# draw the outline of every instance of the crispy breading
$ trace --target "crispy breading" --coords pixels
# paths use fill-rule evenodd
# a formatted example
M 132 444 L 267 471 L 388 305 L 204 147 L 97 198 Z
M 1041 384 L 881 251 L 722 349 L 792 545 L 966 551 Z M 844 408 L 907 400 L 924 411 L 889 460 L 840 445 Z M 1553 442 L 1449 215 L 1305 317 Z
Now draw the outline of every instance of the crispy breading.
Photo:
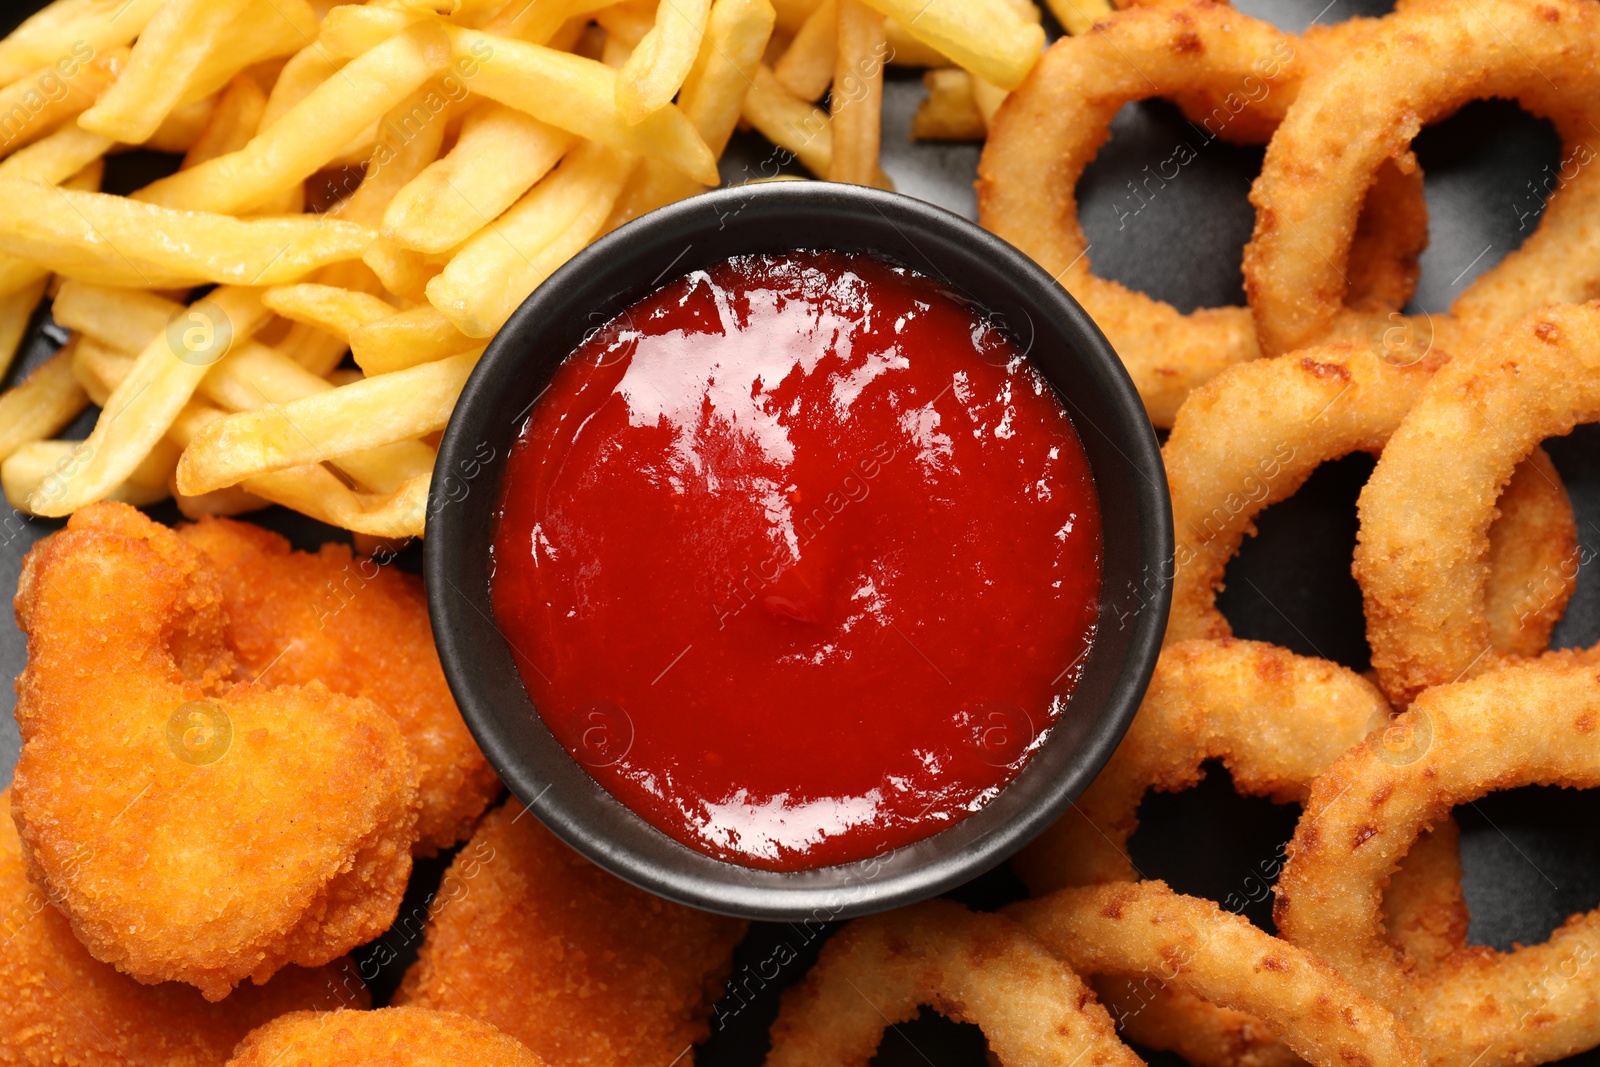
M 709 1035 L 709 1010 L 729 974 L 732 949 L 745 931 L 742 922 L 682 907 L 638 890 L 588 862 L 557 839 L 513 801 L 486 816 L 473 839 L 457 857 L 445 884 L 452 888 L 429 927 L 417 964 L 408 973 L 395 1003 L 459 1011 L 491 1023 L 522 1041 L 544 1058 L 567 1067 L 604 1067 L 668 1063 Z
M 288 962 L 317 967 L 380 933 L 393 920 L 409 874 L 416 805 L 412 760 L 394 720 L 370 701 L 338 695 L 321 686 L 229 685 L 221 585 L 201 554 L 129 506 L 102 502 L 79 511 L 64 530 L 35 546 L 25 562 L 16 613 L 29 638 L 29 664 L 18 680 L 17 717 L 24 742 L 13 785 L 13 811 L 31 878 L 47 889 L 91 954 L 144 981 L 187 980 L 216 1001 L 247 976 L 263 982 Z
M 413 1008 L 387 1008 L 374 1011 L 292 1012 L 254 1031 L 241 1043 L 227 1067 L 461 1067 L 544 1067 L 545 1062 L 522 1044 L 491 1026 L 456 1013 Z
M 316 553 L 294 552 L 281 536 L 251 524 L 208 518 L 177 529 L 180 537 L 207 555 L 215 565 L 229 617 L 227 634 L 240 677 L 268 685 L 322 683 L 338 694 L 366 697 L 395 717 L 416 761 L 420 807 L 415 855 L 428 855 L 468 837 L 479 816 L 500 791 L 500 783 L 469 732 L 450 693 L 434 643 L 421 581 L 373 558 L 354 558 L 345 544 L 326 544 Z

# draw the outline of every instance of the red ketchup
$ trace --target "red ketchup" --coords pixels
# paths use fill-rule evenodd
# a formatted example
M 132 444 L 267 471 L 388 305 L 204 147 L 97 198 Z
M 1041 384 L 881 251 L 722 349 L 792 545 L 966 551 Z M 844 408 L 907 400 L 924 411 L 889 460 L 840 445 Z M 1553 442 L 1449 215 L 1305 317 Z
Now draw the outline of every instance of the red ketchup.
M 547 726 L 598 782 L 656 828 L 694 849 L 744 866 L 794 871 L 862 859 L 931 835 L 977 811 L 1017 774 L 1063 712 L 1094 635 L 1101 575 L 1101 530 L 1096 490 L 1083 448 L 1059 400 L 1011 341 L 969 304 L 926 277 L 867 256 L 809 251 L 734 259 L 670 282 L 595 333 L 563 365 L 531 413 L 508 462 L 494 543 L 493 606 L 528 690 Z

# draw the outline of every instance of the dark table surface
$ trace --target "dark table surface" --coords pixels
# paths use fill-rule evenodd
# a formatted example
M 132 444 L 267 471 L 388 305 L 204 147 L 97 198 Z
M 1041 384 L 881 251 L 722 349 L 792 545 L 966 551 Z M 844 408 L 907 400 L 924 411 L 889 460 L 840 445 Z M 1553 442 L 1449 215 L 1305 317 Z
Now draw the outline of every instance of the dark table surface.
M 1187 309 L 1243 302 L 1240 256 L 1254 221 L 1246 196 L 1263 151 L 1214 142 L 1125 225 L 1115 208 L 1142 168 L 1167 157 L 1189 129 L 1175 108 L 1156 100 L 1123 108 L 1109 141 L 1080 183 L 1081 214 L 1096 272 Z M 1295 497 L 1268 510 L 1229 572 L 1220 605 L 1238 633 L 1359 669 L 1369 666 L 1359 596 L 1349 568 L 1356 530 L 1355 501 L 1373 460 L 1359 455 L 1323 466 Z M 1549 124 L 1502 100 L 1470 104 L 1454 117 L 1425 130 L 1415 145 L 1425 176 L 1431 240 L 1412 310 L 1441 311 L 1477 276 L 1519 245 L 1531 227 L 1523 216 L 1559 160 L 1560 142 Z M 1533 788 L 1496 794 L 1458 809 L 1472 942 L 1502 948 L 1541 941 L 1568 915 L 1600 904 L 1600 794 Z M 1258 865 L 1292 834 L 1297 810 L 1234 796 L 1219 766 L 1197 790 L 1147 797 L 1130 849 L 1139 869 L 1184 891 L 1219 900 L 1247 889 Z M 883 165 L 901 190 L 975 218 L 973 181 L 979 146 L 911 144 L 906 132 L 922 91 L 918 73 L 891 69 L 885 93 Z M 756 970 L 784 940 L 797 952 L 775 978 L 746 982 L 761 993 L 744 1007 L 725 1001 L 711 1041 L 697 1052 L 701 1065 L 748 1067 L 760 1063 L 781 989 L 801 976 L 819 948 L 782 924 L 757 924 L 735 958 L 736 977 Z M 928 1013 L 886 1035 L 877 1063 L 977 1067 L 985 1063 L 981 1034 Z M 1572 496 L 1586 561 L 1600 553 L 1600 427 L 1587 427 L 1546 444 Z M 1240 0 L 1240 9 L 1291 31 L 1352 16 L 1382 14 L 1390 5 L 1337 0 Z M 1556 648 L 1591 644 L 1600 638 L 1600 574 L 1587 565 L 1554 642 Z M 11 588 L 28 545 L 60 524 L 14 516 L 6 508 L 0 520 L 0 585 Z M 1004 865 L 951 895 L 975 907 L 991 908 L 1021 895 L 1021 887 Z M 344 535 L 278 508 L 251 517 L 307 548 Z M 733 182 L 761 175 L 772 150 L 754 135 L 739 135 L 723 163 L 724 177 Z M 380 1004 L 396 986 L 416 947 L 397 930 L 390 932 L 374 989 Z M 113 160 L 107 189 L 126 192 L 173 163 L 137 154 Z M 48 357 L 63 337 L 42 313 L 10 381 Z M 23 636 L 10 625 L 0 627 L 0 674 L 13 678 L 26 661 Z M 420 905 L 442 876 L 442 861 L 419 864 L 403 914 Z M 20 744 L 10 715 L 0 715 L 0 768 L 8 778 Z M 1 31 L 39 5 L 33 0 L 11 0 L 0 13 Z M 1261 897 L 1245 914 L 1270 929 L 1270 900 Z M 92 426 L 92 411 L 65 434 L 81 438 Z M 165 522 L 179 518 L 167 504 L 152 511 Z M 1600 1064 L 1600 1052 L 1566 1062 Z M 15 698 L 7 687 L 0 702 L 9 711 Z M 413 551 L 401 563 L 421 569 Z M 1182 1062 L 1154 1053 L 1152 1063 Z

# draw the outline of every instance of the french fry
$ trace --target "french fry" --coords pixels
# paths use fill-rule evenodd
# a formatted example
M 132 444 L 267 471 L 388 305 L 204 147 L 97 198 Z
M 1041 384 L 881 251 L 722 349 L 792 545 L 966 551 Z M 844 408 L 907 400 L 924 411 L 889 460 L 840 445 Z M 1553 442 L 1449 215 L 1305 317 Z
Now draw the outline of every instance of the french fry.
M 157 294 L 133 289 L 117 288 L 69 280 L 62 285 L 53 302 L 52 316 L 59 325 L 110 347 L 136 354 L 148 340 L 164 329 L 179 305 Z
M 711 0 L 664 0 L 657 6 L 655 25 L 643 38 L 618 74 L 616 85 L 616 102 L 629 125 L 636 125 L 670 103 L 681 87 L 700 50 L 710 12 Z
M 975 103 L 983 118 L 986 128 L 992 123 L 997 112 L 1009 94 L 1007 91 L 980 77 L 972 75 L 972 92 Z
M 630 153 L 658 158 L 709 186 L 719 180 L 714 156 L 679 109 L 669 104 L 636 125 L 627 123 L 616 104 L 616 73 L 601 63 L 575 55 L 477 31 L 443 25 L 458 61 L 475 64 L 470 83 L 473 92 L 527 113 L 551 125 Z M 335 9 L 323 24 L 323 41 L 333 50 L 346 52 L 392 33 L 407 17 L 404 13 L 365 7 L 346 6 Z
M 231 487 L 211 493 L 192 496 L 181 494 L 173 483 L 169 487 L 173 499 L 180 513 L 189 521 L 197 521 L 205 517 L 233 517 L 259 510 L 270 506 L 268 501 L 240 487 Z
M 520 0 L 505 5 L 494 17 L 479 27 L 489 33 L 513 38 L 534 44 L 551 44 L 564 28 L 573 24 L 587 22 L 586 16 L 612 6 L 616 0 Z
M 186 448 L 178 468 L 177 488 L 191 495 L 235 485 L 247 479 L 416 438 L 444 427 L 458 396 L 482 351 L 476 350 L 282 404 L 227 416 L 200 431 Z
M 230 23 L 184 89 L 179 106 L 213 95 L 242 73 L 262 63 L 296 53 L 316 38 L 319 28 L 317 15 L 307 0 L 253 0 L 240 16 Z
M 485 338 L 494 334 L 523 300 L 562 264 L 592 239 L 607 219 L 635 161 L 595 142 L 586 142 L 570 152 L 560 167 L 500 218 L 494 226 L 469 242 L 428 286 L 427 297 L 464 335 Z
M 188 169 L 210 160 L 240 150 L 257 133 L 266 104 L 266 95 L 254 79 L 246 75 L 240 75 L 220 94 L 210 112 L 207 123 L 189 147 L 182 163 L 182 169 Z
M 720 157 L 737 126 L 747 95 L 774 27 L 775 13 L 769 0 L 715 0 L 701 51 L 680 94 L 680 107 L 713 152 Z M 700 192 L 705 187 L 655 160 L 646 160 L 639 166 L 607 226 L 607 230 L 649 211 Z
M 90 56 L 131 43 L 166 0 L 56 0 L 26 20 L 0 42 L 0 86 L 24 80 L 28 75 L 63 59 L 86 53 Z
M 324 166 L 356 136 L 450 63 L 449 44 L 436 23 L 418 23 L 344 66 L 338 77 L 326 80 L 242 149 L 153 183 L 135 194 L 136 198 L 161 206 L 198 211 L 232 212 L 255 207 Z
M 316 327 L 296 322 L 276 347 L 292 360 L 318 376 L 325 377 L 334 371 L 349 349 L 347 341 Z
M 176 211 L 107 194 L 68 191 L 32 183 L 0 179 L 0 250 L 31 260 L 60 275 L 103 284 L 173 289 L 205 282 L 266 286 L 289 283 L 324 265 L 359 258 L 375 235 L 362 226 L 308 216 L 242 220 L 222 215 Z
M 960 66 L 1007 90 L 1016 88 L 1036 62 L 1046 40 L 1042 27 L 1023 16 L 1006 0 L 962 0 L 958 2 L 930 3 L 926 0 L 869 0 L 870 5 L 886 16 L 897 19 L 911 35 L 938 50 Z
M 213 97 L 181 105 L 172 111 L 142 146 L 154 151 L 181 155 L 188 152 L 208 124 L 217 98 Z
M 72 368 L 73 346 L 71 342 L 39 366 L 20 384 L 0 394 L 0 461 L 9 456 L 28 443 L 50 437 L 69 424 L 88 404 L 89 398 L 74 376 Z
M 117 78 L 128 58 L 129 50 L 122 46 L 99 54 L 87 50 L 72 53 L 0 89 L 0 156 L 12 152 L 39 139 L 85 111 Z
M 1046 0 L 1052 12 L 1070 36 L 1078 36 L 1088 31 L 1094 23 L 1112 14 L 1114 9 L 1108 0 Z
M 114 145 L 113 140 L 86 130 L 73 121 L 40 140 L 0 161 L 0 178 L 55 184 L 61 183 L 104 155 Z
M 355 362 L 370 376 L 385 374 L 466 352 L 481 344 L 480 340 L 466 336 L 437 309 L 430 305 L 423 305 L 353 329 L 350 334 L 350 349 Z
M 889 62 L 893 65 L 905 67 L 947 67 L 952 65 L 952 61 L 937 49 L 911 35 L 904 25 L 894 18 L 885 18 L 885 34 L 890 53 Z
M 323 284 L 304 283 L 266 290 L 262 295 L 263 304 L 278 315 L 299 322 L 316 326 L 348 343 L 353 332 L 360 327 L 394 315 L 396 310 L 384 301 L 370 294 Z
M 59 491 L 66 478 L 78 465 L 82 441 L 38 440 L 24 445 L 0 463 L 0 482 L 8 502 L 19 511 L 41 515 Z M 158 503 L 170 496 L 168 485 L 179 455 L 177 446 L 164 439 L 159 441 L 124 481 L 107 492 L 103 498 L 142 507 Z
M 331 212 L 334 216 L 375 228 L 380 225 L 393 198 L 437 159 L 448 126 L 452 104 L 437 80 L 429 80 L 397 104 L 379 122 L 379 134 L 361 184 L 351 196 Z
M 32 284 L 0 298 L 0 379 L 4 378 L 14 360 L 24 338 L 33 313 L 43 295 L 48 282 L 48 274 L 35 280 Z M 3 406 L 3 394 L 0 394 L 0 406 Z
M 833 140 L 829 116 L 813 105 L 790 94 L 777 80 L 770 68 L 763 64 L 757 69 L 744 104 L 744 116 L 754 128 L 775 145 L 791 153 L 815 175 L 826 176 L 831 168 Z
M 439 255 L 461 244 L 501 214 L 551 170 L 573 143 L 573 135 L 495 101 L 485 101 L 468 114 L 453 150 L 427 168 L 395 195 L 383 217 L 383 235 L 403 246 Z
M 79 451 L 79 459 L 50 500 L 33 508 L 35 514 L 62 516 L 101 498 L 123 482 L 162 438 L 216 360 L 225 358 L 232 346 L 247 340 L 269 315 L 255 290 L 222 286 L 190 308 L 189 319 L 161 331 L 145 345 L 127 375 L 108 398 L 95 427 Z
M 120 76 L 79 119 L 83 127 L 132 145 L 143 142 L 179 103 L 191 79 L 216 46 L 228 24 L 239 17 L 253 0 L 170 0 L 157 10 L 135 42 L 129 61 Z
M 926 71 L 923 79 L 928 95 L 921 103 L 912 119 L 911 136 L 917 140 L 951 141 L 983 140 L 988 125 L 974 98 L 972 76 L 962 69 L 946 67 Z
M 380 237 L 371 243 L 363 256 L 363 261 L 378 277 L 386 289 L 407 301 L 418 302 L 426 301 L 426 285 L 441 272 L 443 265 L 429 260 L 421 254 Z
M 605 32 L 607 41 L 618 41 L 630 49 L 637 48 L 647 35 L 655 28 L 658 4 L 645 0 L 626 0 L 595 11 L 594 20 Z
M 883 68 L 887 52 L 883 15 L 860 0 L 837 0 L 838 45 L 830 104 L 833 136 L 833 155 L 827 175 L 831 181 L 863 185 L 875 184 L 879 170 L 883 77 Z
M 834 77 L 838 45 L 838 0 L 822 0 L 795 36 L 789 47 L 773 69 L 779 83 L 794 96 L 814 103 L 825 94 Z
M 344 59 L 333 56 L 319 41 L 312 43 L 289 58 L 271 89 L 260 125 L 261 130 L 267 129 L 336 73 L 343 65 Z

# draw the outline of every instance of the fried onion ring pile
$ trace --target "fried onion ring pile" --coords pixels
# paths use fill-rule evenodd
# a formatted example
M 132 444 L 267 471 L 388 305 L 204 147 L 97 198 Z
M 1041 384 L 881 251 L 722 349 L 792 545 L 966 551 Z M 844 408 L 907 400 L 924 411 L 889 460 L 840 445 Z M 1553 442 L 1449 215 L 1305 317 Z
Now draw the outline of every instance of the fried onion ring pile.
M 1077 218 L 1075 187 L 1085 167 L 1108 137 L 1112 117 L 1127 102 L 1165 95 L 1189 100 L 1191 112 L 1211 103 L 1196 129 L 1201 139 L 1258 140 L 1277 126 L 1309 70 L 1370 30 L 1376 20 L 1364 20 L 1310 45 L 1219 3 L 1131 7 L 1097 23 L 1088 35 L 1060 39 L 1043 56 L 1021 88 L 1011 94 L 994 121 L 979 168 L 978 195 L 981 224 L 1028 253 L 1075 296 L 1109 338 L 1126 365 L 1154 423 L 1167 427 L 1187 393 L 1225 368 L 1261 355 L 1248 308 L 1206 308 L 1185 316 L 1170 305 L 1091 274 L 1087 242 Z M 1409 299 L 1426 233 L 1420 174 L 1396 172 L 1378 185 L 1371 202 L 1379 225 L 1370 225 L 1358 258 L 1363 272 L 1351 298 L 1363 308 Z M 1158 182 L 1173 179 L 1194 156 L 1194 147 L 1180 144 Z
M 1600 939 L 1600 910 L 1572 917 L 1543 944 L 1501 953 L 1481 946 L 1462 950 L 1420 975 L 1411 967 L 1406 952 L 1386 936 L 1379 906 L 1384 882 L 1419 833 L 1447 816 L 1452 807 L 1497 790 L 1529 785 L 1600 788 L 1600 681 L 1593 666 L 1530 664 L 1504 668 L 1469 681 L 1426 689 L 1397 723 L 1413 743 L 1397 750 L 1376 737 L 1352 749 L 1319 778 L 1291 843 L 1290 858 L 1278 885 L 1274 917 L 1283 937 L 1320 955 L 1381 1003 L 1392 1005 L 1428 1049 L 1430 1062 L 1491 1065 L 1556 1060 L 1600 1044 L 1600 986 L 1591 967 Z
M 1397 160 L 1405 171 L 1416 164 L 1409 145 L 1424 125 L 1446 117 L 1471 99 L 1507 97 L 1553 122 L 1565 142 L 1567 158 L 1594 158 L 1590 143 L 1600 117 L 1600 9 L 1590 0 L 1441 0 L 1405 6 L 1356 43 L 1338 63 L 1319 68 L 1307 79 L 1268 146 L 1263 168 L 1250 193 L 1257 212 L 1255 232 L 1244 258 L 1246 289 L 1262 351 L 1271 356 L 1330 339 L 1358 337 L 1418 353 L 1436 346 L 1456 354 L 1498 333 L 1542 305 L 1589 300 L 1600 283 L 1600 229 L 1592 221 L 1600 207 L 1600 175 L 1594 167 L 1562 167 L 1573 174 L 1550 197 L 1535 233 L 1456 298 L 1449 316 L 1426 316 L 1401 324 L 1399 315 L 1344 310 L 1349 259 L 1362 203 L 1380 168 Z
M 1181 410 L 1162 453 L 1172 494 L 1176 546 L 1172 606 L 1165 641 L 1227 636 L 1232 630 L 1214 603 L 1226 568 L 1263 509 L 1292 495 L 1321 463 L 1358 451 L 1379 453 L 1445 360 L 1437 354 L 1410 365 L 1396 365 L 1353 343 L 1317 347 L 1232 368 L 1194 392 Z M 1562 565 L 1576 550 L 1576 524 L 1564 486 L 1542 449 L 1522 451 L 1515 475 L 1509 466 L 1483 505 L 1486 517 L 1481 535 L 1499 545 L 1494 568 L 1482 578 L 1495 610 L 1491 626 L 1495 647 L 1513 655 L 1542 653 L 1576 583 L 1576 573 Z M 1529 590 L 1540 590 L 1538 603 L 1530 603 Z
M 287 963 L 319 967 L 383 932 L 394 919 L 410 872 L 416 798 L 411 756 L 392 718 L 367 700 L 339 696 L 319 684 L 275 687 L 225 682 L 232 668 L 220 582 L 200 553 L 126 504 L 102 503 L 77 511 L 64 530 L 37 544 L 26 558 L 15 604 L 18 622 L 29 638 L 29 661 L 18 681 L 17 717 L 23 741 L 12 789 L 12 809 L 32 881 L 45 887 L 91 955 L 143 981 L 187 981 L 216 1001 L 247 977 L 262 983 Z
M 1492 529 L 1500 490 L 1543 438 L 1568 434 L 1578 424 L 1600 420 L 1600 303 L 1544 308 L 1470 356 L 1454 359 L 1429 385 L 1399 425 L 1360 497 L 1361 523 L 1354 570 L 1363 591 L 1373 663 L 1384 689 L 1402 707 L 1425 687 L 1464 678 L 1503 663 L 1507 657 L 1534 655 L 1544 648 L 1506 648 L 1495 641 L 1497 625 L 1490 613 L 1500 600 L 1489 591 L 1488 571 L 1510 548 L 1496 550 Z M 1576 543 L 1563 543 L 1558 557 L 1544 560 L 1531 575 L 1522 611 L 1544 623 L 1557 618 L 1566 601 L 1558 585 L 1578 573 Z M 1523 534 L 1512 541 L 1525 547 L 1532 540 Z

